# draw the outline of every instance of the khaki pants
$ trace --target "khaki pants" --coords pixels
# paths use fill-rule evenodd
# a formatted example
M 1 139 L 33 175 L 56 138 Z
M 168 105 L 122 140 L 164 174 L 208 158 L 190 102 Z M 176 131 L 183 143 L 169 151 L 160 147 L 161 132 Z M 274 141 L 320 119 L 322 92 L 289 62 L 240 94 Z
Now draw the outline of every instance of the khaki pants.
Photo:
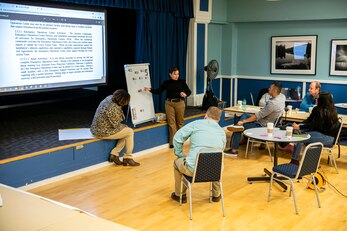
M 102 137 L 102 139 L 114 140 L 118 140 L 117 141 L 116 147 L 112 149 L 111 154 L 114 155 L 119 156 L 120 150 L 121 152 L 125 145 L 125 152 L 123 158 L 127 159 L 131 159 L 133 158 L 132 151 L 133 153 L 134 143 L 134 133 L 133 129 L 129 128 L 130 127 L 126 127 L 117 133 L 107 137 Z
M 167 100 L 166 99 L 165 108 L 168 126 L 169 128 L 169 144 L 172 145 L 173 143 L 173 138 L 177 130 L 184 126 L 184 119 L 185 105 L 184 100 L 180 100 L 179 102 L 171 102 Z
M 183 175 L 184 174 L 188 176 L 193 176 L 193 174 L 186 165 L 185 157 L 181 157 L 183 158 L 179 158 L 174 161 L 174 167 L 175 187 L 175 192 L 176 196 L 180 196 L 181 179 Z M 212 195 L 215 197 L 219 197 L 220 195 L 220 193 L 219 182 L 213 182 L 212 185 Z M 187 187 L 186 189 L 186 187 L 183 183 L 182 194 L 186 194 Z
M 226 145 L 224 151 L 229 151 L 231 148 L 231 139 L 233 132 L 228 130 L 227 129 L 225 126 L 224 130 L 226 134 Z

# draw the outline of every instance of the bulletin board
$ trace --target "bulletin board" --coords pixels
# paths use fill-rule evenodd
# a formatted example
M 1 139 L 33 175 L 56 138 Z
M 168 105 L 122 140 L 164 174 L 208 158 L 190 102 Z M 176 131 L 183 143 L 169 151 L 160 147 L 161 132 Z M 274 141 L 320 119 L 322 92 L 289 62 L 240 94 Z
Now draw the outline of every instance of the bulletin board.
M 148 87 L 151 88 L 150 76 L 149 67 L 149 63 L 144 63 L 142 64 L 128 64 L 124 65 L 126 80 L 128 91 L 131 96 L 130 103 L 129 103 L 131 114 L 132 122 L 135 127 L 138 124 L 150 121 L 155 121 L 155 113 L 152 95 L 152 92 L 144 91 L 144 87 Z

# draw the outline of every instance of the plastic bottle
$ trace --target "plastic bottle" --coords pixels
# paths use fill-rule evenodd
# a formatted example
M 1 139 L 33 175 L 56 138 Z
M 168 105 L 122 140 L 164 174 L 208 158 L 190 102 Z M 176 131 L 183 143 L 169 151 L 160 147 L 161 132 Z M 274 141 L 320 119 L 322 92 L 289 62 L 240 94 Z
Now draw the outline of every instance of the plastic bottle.
M 246 109 L 246 99 L 244 98 L 242 102 L 242 110 L 245 111 Z
M 301 87 L 299 86 L 298 85 L 296 89 L 298 94 L 298 98 L 300 101 L 301 97 Z

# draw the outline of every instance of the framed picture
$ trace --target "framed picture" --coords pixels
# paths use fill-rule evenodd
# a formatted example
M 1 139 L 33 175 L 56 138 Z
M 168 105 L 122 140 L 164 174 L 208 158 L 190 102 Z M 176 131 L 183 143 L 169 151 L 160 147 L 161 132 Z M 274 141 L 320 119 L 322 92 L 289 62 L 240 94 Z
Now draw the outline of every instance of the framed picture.
M 285 74 L 316 75 L 316 57 L 317 39 L 317 35 L 311 35 L 307 36 L 285 36 L 271 37 L 271 74 Z
M 330 75 L 341 76 L 347 76 L 347 39 L 345 40 L 331 40 L 331 49 L 330 68 Z

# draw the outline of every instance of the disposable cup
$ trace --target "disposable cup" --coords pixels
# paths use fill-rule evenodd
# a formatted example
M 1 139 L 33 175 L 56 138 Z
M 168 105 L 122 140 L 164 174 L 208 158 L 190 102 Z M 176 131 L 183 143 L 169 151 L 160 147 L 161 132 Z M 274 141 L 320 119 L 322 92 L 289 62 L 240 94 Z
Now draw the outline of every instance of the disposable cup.
M 286 136 L 287 138 L 291 138 L 293 134 L 293 127 L 289 126 L 287 127 L 286 128 Z
M 242 100 L 238 100 L 237 103 L 238 106 L 241 110 L 242 106 Z
M 288 113 L 291 114 L 292 112 L 292 105 L 288 105 L 287 107 L 288 109 Z
M 270 122 L 268 123 L 267 124 L 267 130 L 268 136 L 272 136 L 273 134 L 274 123 Z

